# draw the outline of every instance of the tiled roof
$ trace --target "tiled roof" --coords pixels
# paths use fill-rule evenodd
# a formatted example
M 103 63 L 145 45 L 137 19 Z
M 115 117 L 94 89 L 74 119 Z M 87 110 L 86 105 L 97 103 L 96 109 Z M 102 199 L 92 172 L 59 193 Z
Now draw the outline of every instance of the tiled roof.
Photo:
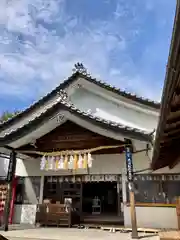
M 154 142 L 153 151 L 152 162 L 151 166 L 153 170 L 157 170 L 157 169 L 169 166 L 171 168 L 175 167 L 179 160 L 179 144 L 180 138 L 179 131 L 180 129 L 179 120 L 176 114 L 179 110 L 179 90 L 180 86 L 179 79 L 179 67 L 180 61 L 179 57 L 180 47 L 180 1 L 177 1 L 173 29 L 171 43 L 169 51 L 168 62 L 166 70 L 166 74 L 162 93 L 160 114 Z
M 7 127 L 11 125 L 21 119 L 27 114 L 43 105 L 43 104 L 57 94 L 60 90 L 65 88 L 78 79 L 78 77 L 82 77 L 88 81 L 93 83 L 107 90 L 115 93 L 126 98 L 130 99 L 134 101 L 148 106 L 157 109 L 161 108 L 160 107 L 160 103 L 153 101 L 150 100 L 146 98 L 137 96 L 137 95 L 124 91 L 111 85 L 92 77 L 88 74 L 81 73 L 77 71 L 73 74 L 56 88 L 38 101 L 33 104 L 23 111 L 18 114 L 14 117 L 0 124 L 0 131 L 4 130 Z
M 89 75 L 83 75 L 85 79 L 95 84 L 100 86 L 101 87 L 113 92 L 119 95 L 132 100 L 148 106 L 152 107 L 156 109 L 160 109 L 160 103 L 155 101 L 153 101 L 147 98 L 139 96 L 135 94 L 122 90 L 119 88 L 111 85 L 101 80 L 99 80 L 95 78 L 93 78 Z
M 111 121 L 95 116 L 91 113 L 82 111 L 77 108 L 71 103 L 63 99 L 58 99 L 60 100 L 55 101 L 53 105 L 46 109 L 38 115 L 37 115 L 27 123 L 21 126 L 17 129 L 7 132 L 2 136 L 0 138 L 0 143 L 6 141 L 7 139 L 11 140 L 9 142 L 13 141 L 14 137 L 20 138 L 22 133 L 25 132 L 29 132 L 34 126 L 39 124 L 42 121 L 47 118 L 49 119 L 50 116 L 58 111 L 61 106 L 62 110 L 66 110 L 85 119 L 86 120 L 93 121 L 93 123 L 102 125 L 105 127 L 111 128 L 112 130 L 121 132 L 127 134 L 125 135 L 130 134 L 137 137 L 147 141 L 151 139 L 150 134 L 148 132 L 127 126 Z

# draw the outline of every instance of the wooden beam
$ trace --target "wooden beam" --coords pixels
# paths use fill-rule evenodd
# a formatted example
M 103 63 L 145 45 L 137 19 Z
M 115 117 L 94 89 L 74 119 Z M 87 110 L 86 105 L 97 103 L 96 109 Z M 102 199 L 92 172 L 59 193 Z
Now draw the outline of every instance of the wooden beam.
M 136 217 L 135 204 L 135 196 L 134 191 L 129 191 L 130 199 L 131 218 L 132 226 L 132 236 L 131 234 L 132 239 L 138 239 L 139 237 L 138 238 L 137 223 Z
M 171 107 L 171 112 L 176 112 L 180 110 L 180 102 L 179 102 L 175 104 L 172 104 Z
M 170 112 L 167 118 L 167 123 L 169 124 L 170 123 L 174 123 L 178 121 L 180 121 L 180 110 L 175 112 Z
M 178 122 L 173 123 L 169 124 L 166 124 L 166 126 L 164 132 L 166 133 L 177 128 L 180 128 L 180 121 Z
M 172 150 L 172 149 L 176 149 L 179 150 L 180 144 L 180 139 L 173 139 L 173 140 L 166 142 L 161 142 L 160 148 L 160 152 L 164 151 L 168 152 L 168 150 L 170 154 Z
M 180 128 L 177 128 L 177 129 L 169 131 L 163 134 L 162 137 L 164 139 L 169 138 L 169 140 L 172 136 L 172 138 L 177 136 L 175 135 L 180 133 Z M 178 135 L 179 136 L 180 138 L 180 135 Z
M 154 170 L 166 167 L 168 166 L 168 162 L 164 161 L 160 161 L 160 158 L 159 160 L 153 167 Z
M 163 137 L 163 141 L 162 139 L 160 143 L 162 145 L 163 144 L 176 142 L 180 139 L 180 135 L 176 135 L 178 136 L 169 136 Z
M 177 158 L 179 158 L 180 154 L 179 148 L 179 144 L 177 145 L 172 144 L 171 147 L 161 147 L 160 150 L 160 154 L 158 160 L 158 162 L 154 168 L 161 168 L 166 166 L 170 166 L 174 167 L 177 163 Z
M 49 144 L 40 144 L 36 145 L 36 149 L 33 150 L 41 149 L 41 151 L 53 151 L 62 150 L 83 149 L 87 149 L 99 146 L 117 145 L 121 145 L 122 143 L 118 141 L 117 142 L 111 141 L 104 139 L 100 141 L 92 141 L 87 139 L 83 141 L 77 141 L 69 143 L 63 143 L 65 142 L 59 143 L 54 143 L 50 142 Z M 21 150 L 28 150 L 28 147 L 24 148 Z
M 175 167 L 179 162 L 180 160 L 178 156 L 174 159 L 173 160 L 169 165 L 170 170 L 171 169 Z
M 171 100 L 170 111 L 172 112 L 176 112 L 180 110 L 180 86 L 178 81 L 176 88 L 175 86 L 175 88 L 172 101 Z
M 179 85 L 175 88 L 175 92 L 178 97 L 180 94 L 180 85 Z
M 180 61 L 178 61 L 180 58 L 179 54 L 180 44 L 180 35 L 178 27 L 180 22 L 179 11 L 180 7 L 179 2 L 179 0 L 177 4 L 176 11 L 172 39 L 171 43 L 169 56 L 168 61 L 168 68 L 166 72 L 166 77 L 163 92 L 161 106 L 161 113 L 162 113 L 160 117 L 155 140 L 154 154 L 152 166 L 154 168 L 158 161 L 159 153 L 159 148 L 162 134 L 164 131 L 165 126 L 167 121 L 167 116 L 170 110 L 170 105 L 172 98 L 172 97 L 174 90 L 179 82 L 179 69 Z M 172 123 L 174 121 L 169 120 L 169 123 Z
M 106 138 L 94 138 L 88 137 L 90 138 L 76 139 L 69 140 L 65 141 L 67 140 L 63 141 L 57 141 L 59 140 L 49 141 L 49 143 L 53 144 L 51 145 L 55 144 L 59 144 L 59 145 L 63 144 L 70 145 L 74 143 L 84 143 L 82 142 L 87 143 L 85 142 L 89 143 L 92 143 L 97 142 L 95 143 L 102 142 L 108 142 L 106 143 L 110 142 L 108 143 L 112 142 L 117 143 L 121 141 L 118 141 Z M 46 141 L 42 142 L 39 142 L 35 145 L 39 146 L 43 146 L 48 145 L 48 142 Z
M 177 104 L 179 101 L 179 94 L 178 96 L 174 90 L 174 92 L 173 97 L 171 103 L 172 104 Z M 175 89 L 176 89 L 176 88 L 175 87 Z
M 161 149 L 160 154 L 158 159 L 159 159 L 158 163 L 157 163 L 159 167 L 162 167 L 160 168 L 167 166 L 169 166 L 174 163 L 178 156 L 179 155 L 180 155 L 178 148 L 179 149 L 177 146 L 172 146 L 172 148 L 171 149 L 167 148 L 169 149 Z
M 63 142 L 67 142 L 68 144 L 68 142 L 79 141 L 83 141 L 88 139 L 91 140 L 101 140 L 106 138 L 103 136 L 98 135 L 94 136 L 96 135 L 84 134 L 79 134 L 77 135 L 72 133 L 71 135 L 65 135 L 57 136 L 53 136 L 53 135 L 48 137 L 48 142 L 52 142 L 54 143 L 59 142 L 59 143 Z M 47 138 L 43 138 L 45 139 L 41 139 L 37 140 L 37 144 L 40 144 L 47 143 Z
M 20 148 L 20 150 L 36 150 L 38 149 L 44 152 L 61 150 L 84 149 L 93 148 L 93 147 L 109 145 L 119 145 L 123 142 L 106 137 L 90 131 L 79 126 L 74 123 L 67 121 L 67 122 L 58 127 L 54 130 L 43 136 L 41 138 L 37 139 L 36 144 L 35 142 L 36 149 L 32 148 L 34 146 L 26 145 Z

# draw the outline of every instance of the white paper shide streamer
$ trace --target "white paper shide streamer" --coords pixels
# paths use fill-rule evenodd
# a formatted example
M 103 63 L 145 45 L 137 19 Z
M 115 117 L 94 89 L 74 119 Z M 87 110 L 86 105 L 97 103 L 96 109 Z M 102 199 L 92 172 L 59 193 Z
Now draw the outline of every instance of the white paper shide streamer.
M 65 159 L 67 162 L 67 158 L 66 157 L 62 155 L 58 156 L 44 156 L 46 155 L 42 156 L 40 163 L 40 170 L 56 170 L 54 171 L 60 170 L 64 170 L 65 168 Z M 83 169 L 85 166 L 91 168 L 93 159 L 91 153 L 89 153 L 86 155 L 84 153 L 84 155 L 80 153 L 79 155 L 74 155 L 72 154 L 68 156 L 68 169 L 71 170 L 76 170 L 76 168 L 81 169 Z M 85 155 L 86 156 L 88 157 L 86 159 Z M 85 165 L 85 161 L 87 162 Z
M 63 169 L 64 167 L 64 160 L 62 155 L 61 154 L 59 161 L 59 169 Z
M 40 170 L 44 170 L 46 166 L 46 159 L 44 155 L 41 159 L 40 166 Z
M 73 155 L 70 155 L 69 162 L 68 163 L 68 167 L 69 169 L 73 169 L 73 165 L 74 159 Z
M 49 162 L 48 167 L 49 165 L 49 170 L 53 170 L 54 168 L 54 162 L 55 158 L 53 157 L 48 157 L 48 164 Z
M 79 169 L 83 168 L 83 158 L 81 154 L 79 154 L 78 167 Z
M 92 163 L 93 159 L 91 153 L 88 153 L 88 167 L 91 168 L 92 167 Z

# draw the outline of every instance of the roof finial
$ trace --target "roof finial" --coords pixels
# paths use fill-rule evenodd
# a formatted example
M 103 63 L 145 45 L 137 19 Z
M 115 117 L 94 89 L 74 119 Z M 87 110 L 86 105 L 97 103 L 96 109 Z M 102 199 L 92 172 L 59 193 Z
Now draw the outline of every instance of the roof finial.
M 60 89 L 60 91 L 58 93 L 61 98 L 61 100 L 66 101 L 67 101 L 68 97 L 68 95 L 66 91 L 62 89 Z
M 87 70 L 82 63 L 77 62 L 74 66 L 73 71 L 75 72 L 79 72 L 83 74 L 87 75 Z

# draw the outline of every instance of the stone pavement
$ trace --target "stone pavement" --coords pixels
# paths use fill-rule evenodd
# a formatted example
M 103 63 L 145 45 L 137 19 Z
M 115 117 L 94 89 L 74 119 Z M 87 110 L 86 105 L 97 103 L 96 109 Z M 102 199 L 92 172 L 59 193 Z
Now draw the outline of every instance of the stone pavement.
M 77 229 L 71 228 L 73 229 L 63 228 L 39 228 L 37 229 L 13 230 L 6 232 L 0 231 L 0 235 L 1 234 L 11 240 L 64 240 L 95 240 L 101 240 L 105 239 L 112 240 L 127 240 L 131 239 L 131 235 L 128 233 L 122 233 L 118 232 L 114 233 L 110 233 L 109 231 L 98 230 L 94 229 Z M 139 234 L 141 237 L 141 239 L 150 240 L 157 240 L 160 238 L 157 236 L 153 236 L 153 234 Z

